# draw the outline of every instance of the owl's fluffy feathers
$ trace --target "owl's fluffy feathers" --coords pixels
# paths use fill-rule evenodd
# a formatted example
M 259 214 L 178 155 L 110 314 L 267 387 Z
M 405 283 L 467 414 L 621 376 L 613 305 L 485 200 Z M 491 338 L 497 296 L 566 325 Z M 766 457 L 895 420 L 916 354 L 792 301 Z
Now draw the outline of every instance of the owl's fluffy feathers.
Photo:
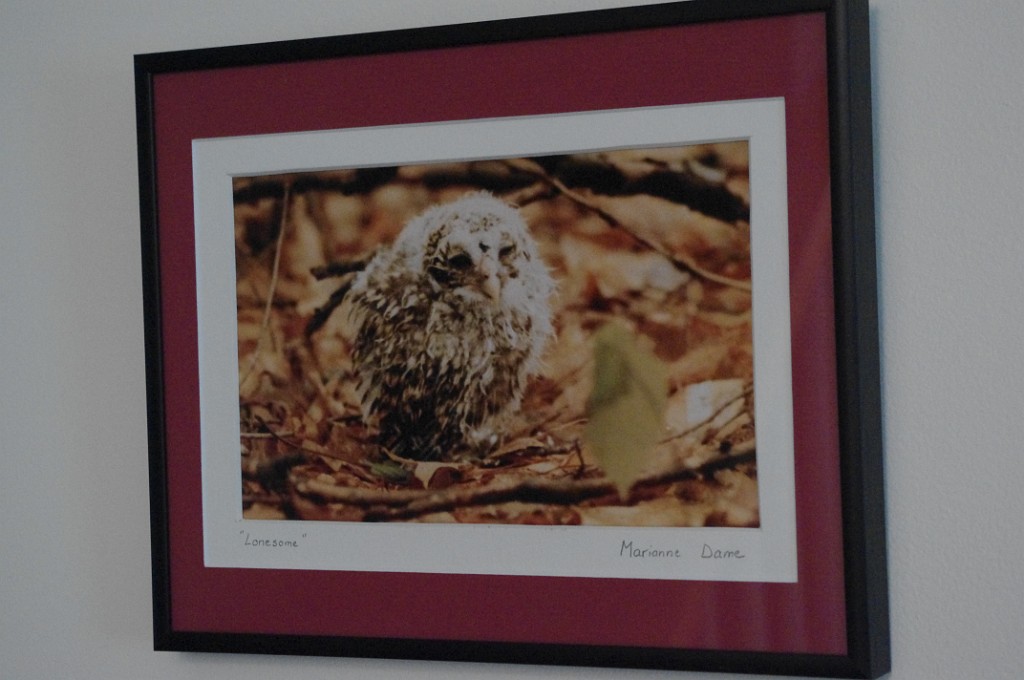
M 518 408 L 529 375 L 537 371 L 544 346 L 553 332 L 549 299 L 555 285 L 518 210 L 487 193 L 477 192 L 429 209 L 408 222 L 392 246 L 379 251 L 354 281 L 347 298 L 352 335 L 352 355 L 358 376 L 364 418 L 380 430 L 380 442 L 396 454 L 413 458 L 445 459 L 461 453 L 481 453 L 496 441 L 496 429 L 505 417 Z

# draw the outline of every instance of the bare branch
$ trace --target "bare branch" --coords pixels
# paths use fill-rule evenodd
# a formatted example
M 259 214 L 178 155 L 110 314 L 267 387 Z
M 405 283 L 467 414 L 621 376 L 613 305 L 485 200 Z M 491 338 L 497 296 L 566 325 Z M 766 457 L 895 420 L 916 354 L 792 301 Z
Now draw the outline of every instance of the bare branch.
M 560 180 L 550 176 L 540 170 L 531 170 L 532 162 L 529 166 L 516 160 L 505 161 L 513 167 L 534 172 L 538 178 L 547 183 L 567 198 L 590 211 L 595 213 L 611 226 L 628 234 L 638 243 L 664 257 L 678 269 L 691 273 L 710 281 L 747 291 L 753 290 L 750 282 L 734 279 L 714 273 L 702 267 L 690 257 L 682 253 L 673 253 L 639 234 L 626 223 L 577 192 L 571 189 Z
M 455 486 L 440 490 L 426 490 L 410 489 L 388 490 L 339 486 L 314 479 L 299 479 L 292 475 L 293 489 L 301 495 L 320 499 L 325 502 L 364 507 L 364 519 L 368 521 L 380 521 L 408 519 L 432 513 L 450 511 L 458 508 L 514 502 L 569 505 L 617 494 L 615 485 L 605 477 L 551 479 L 544 477 L 534 477 L 522 479 L 502 479 L 483 486 Z M 672 481 L 711 475 L 715 472 L 753 461 L 755 457 L 755 443 L 751 440 L 736 447 L 730 454 L 719 456 L 694 469 L 666 469 L 649 475 L 635 484 L 630 496 L 635 497 L 639 489 Z

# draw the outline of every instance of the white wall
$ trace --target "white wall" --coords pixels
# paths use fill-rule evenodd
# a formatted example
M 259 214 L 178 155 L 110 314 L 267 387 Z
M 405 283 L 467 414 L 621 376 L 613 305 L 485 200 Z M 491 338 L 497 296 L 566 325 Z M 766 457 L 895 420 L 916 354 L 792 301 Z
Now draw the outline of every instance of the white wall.
M 417 678 L 555 679 L 675 677 L 659 673 L 482 665 L 153 653 L 151 649 L 145 410 L 132 64 L 134 53 L 295 38 L 630 4 L 631 0 L 295 0 L 180 0 L 176 2 L 1 0 L 0 5 L 0 554 L 0 678 L 220 678 Z M 1024 4 L 1017 0 L 872 0 L 884 404 L 895 679 L 1014 678 L 1024 676 L 1024 452 L 1024 303 L 1024 228 L 1020 208 L 1024 165 Z

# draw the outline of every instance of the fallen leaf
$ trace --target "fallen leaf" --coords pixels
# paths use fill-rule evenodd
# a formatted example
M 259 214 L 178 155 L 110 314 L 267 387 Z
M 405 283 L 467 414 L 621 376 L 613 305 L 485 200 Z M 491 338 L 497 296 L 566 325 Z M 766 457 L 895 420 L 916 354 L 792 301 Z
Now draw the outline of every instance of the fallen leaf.
M 595 334 L 595 358 L 594 387 L 587 405 L 588 422 L 584 432 L 585 440 L 601 468 L 617 487 L 621 496 L 625 497 L 646 466 L 654 447 L 664 433 L 662 421 L 667 389 L 664 364 L 652 354 L 641 349 L 632 333 L 619 324 L 607 324 Z
M 446 488 L 459 480 L 461 476 L 459 465 L 439 462 L 417 462 L 412 474 L 422 483 L 423 488 L 430 489 Z
M 736 417 L 743 409 L 744 381 L 740 379 L 729 379 L 708 381 L 688 386 L 676 392 L 668 401 L 665 413 L 665 423 L 672 432 L 682 432 L 693 428 L 706 422 L 712 426 L 721 426 Z

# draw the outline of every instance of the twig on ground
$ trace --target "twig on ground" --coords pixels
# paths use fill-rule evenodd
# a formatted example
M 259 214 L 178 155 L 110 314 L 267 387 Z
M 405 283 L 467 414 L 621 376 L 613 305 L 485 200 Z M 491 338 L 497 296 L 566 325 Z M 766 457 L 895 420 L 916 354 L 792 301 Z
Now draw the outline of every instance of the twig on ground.
M 443 512 L 465 507 L 515 502 L 570 505 L 618 493 L 615 485 L 605 477 L 585 478 L 572 477 L 555 479 L 540 477 L 499 480 L 483 486 L 456 486 L 441 490 L 415 490 L 411 489 L 385 490 L 339 486 L 314 479 L 298 479 L 293 475 L 291 479 L 294 490 L 300 495 L 316 497 L 328 503 L 338 503 L 365 508 L 364 520 L 371 521 L 402 520 L 437 512 Z M 730 454 L 719 456 L 694 469 L 675 469 L 656 472 L 638 481 L 634 486 L 631 496 L 640 488 L 678 480 L 711 475 L 720 470 L 732 468 L 754 460 L 755 452 L 754 440 L 738 445 Z
M 269 290 L 268 290 L 257 344 L 247 368 L 239 382 L 241 388 L 253 374 L 260 356 L 269 325 L 271 310 L 277 286 L 284 236 L 289 217 L 290 191 L 291 187 L 289 183 L 285 183 L 282 210 Z

